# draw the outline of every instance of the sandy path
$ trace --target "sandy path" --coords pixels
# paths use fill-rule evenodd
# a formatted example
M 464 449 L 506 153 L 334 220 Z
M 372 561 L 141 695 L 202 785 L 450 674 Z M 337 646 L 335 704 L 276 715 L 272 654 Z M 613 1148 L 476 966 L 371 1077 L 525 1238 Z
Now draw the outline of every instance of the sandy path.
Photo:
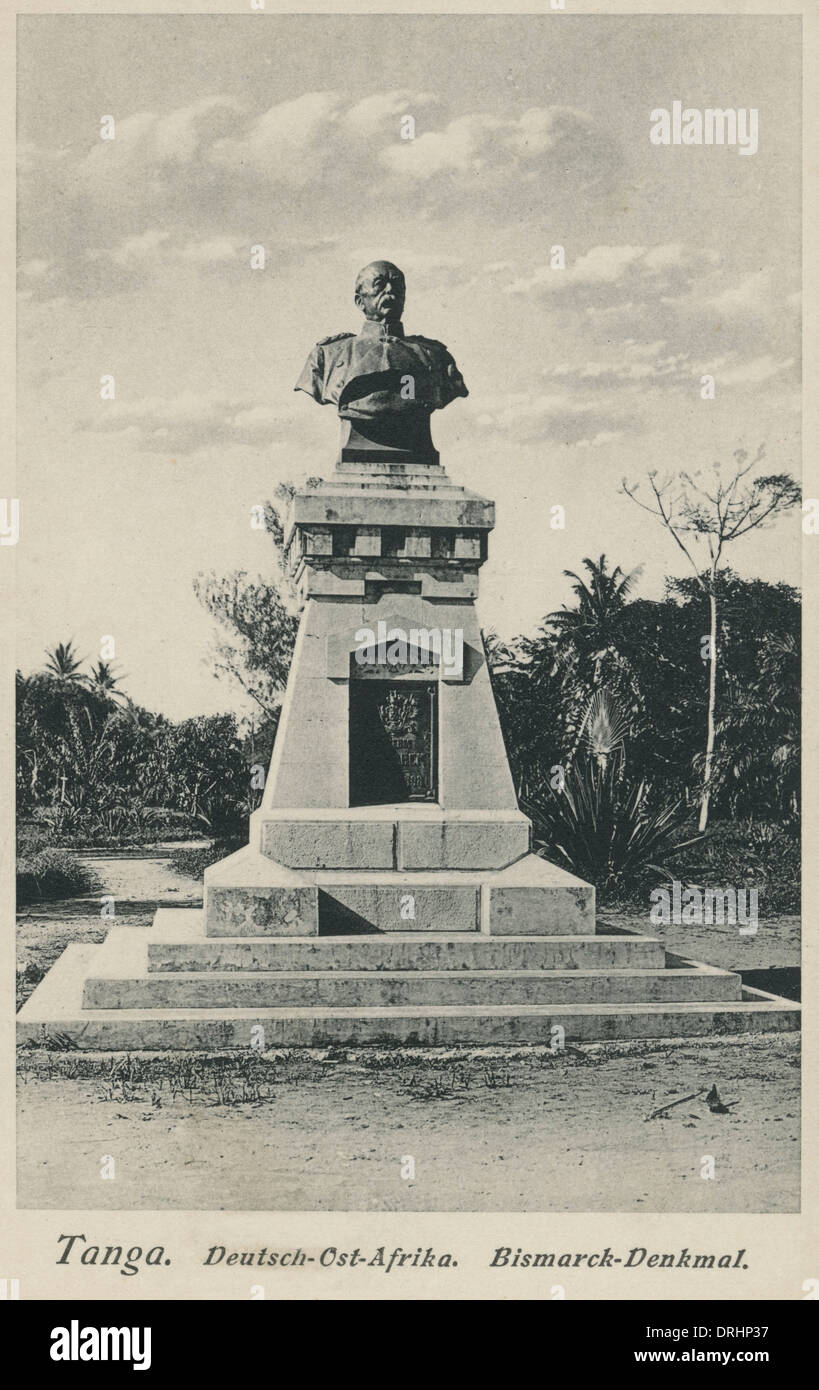
M 83 862 L 95 872 L 103 885 L 103 892 L 126 901 L 156 902 L 166 906 L 195 901 L 201 902 L 202 882 L 173 872 L 168 857 L 118 857 L 81 855 Z

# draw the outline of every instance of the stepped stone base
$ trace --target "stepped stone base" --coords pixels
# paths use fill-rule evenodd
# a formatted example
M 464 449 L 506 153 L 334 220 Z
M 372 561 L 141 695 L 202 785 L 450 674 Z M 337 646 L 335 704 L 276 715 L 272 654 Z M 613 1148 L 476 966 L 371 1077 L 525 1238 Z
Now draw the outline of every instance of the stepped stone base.
M 200 910 L 161 910 L 151 929 L 113 928 L 104 944 L 69 946 L 17 1015 L 20 1045 L 124 1050 L 237 1048 L 252 1046 L 261 1025 L 266 1047 L 331 1044 L 548 1044 L 555 1024 L 564 1028 L 566 1043 L 606 1039 L 653 1038 L 796 1029 L 799 1022 L 799 1005 L 743 986 L 737 975 L 673 957 L 669 961 L 660 940 L 624 933 L 612 936 L 588 934 L 492 935 L 478 930 L 443 933 L 390 931 L 379 934 L 233 937 L 213 935 Z
M 293 871 L 248 846 L 205 870 L 205 911 L 208 936 L 308 936 L 324 931 L 472 931 L 483 929 L 495 934 L 588 934 L 594 930 L 594 890 L 577 878 L 537 856 L 527 854 L 502 869 L 427 869 L 415 871 L 330 869 Z

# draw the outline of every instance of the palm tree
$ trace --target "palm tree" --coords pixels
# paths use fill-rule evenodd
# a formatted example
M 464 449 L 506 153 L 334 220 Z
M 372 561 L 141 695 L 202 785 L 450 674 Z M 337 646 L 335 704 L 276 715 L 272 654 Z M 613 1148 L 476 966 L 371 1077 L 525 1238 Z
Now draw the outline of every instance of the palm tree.
M 628 715 L 605 688 L 596 689 L 590 700 L 583 720 L 582 731 L 587 754 L 593 765 L 605 773 L 611 758 L 619 759 L 620 768 L 625 758 L 625 739 L 631 731 Z
M 482 632 L 483 643 L 488 665 L 493 674 L 498 675 L 517 670 L 520 665 L 520 657 L 514 646 L 503 641 L 494 629 Z
M 84 658 L 79 658 L 72 639 L 65 644 L 59 642 L 52 650 L 46 649 L 47 660 L 45 670 L 59 679 L 77 683 L 82 682 L 84 678 L 80 670 Z
M 548 614 L 544 622 L 545 637 L 552 643 L 553 655 L 552 675 L 560 679 L 566 690 L 567 697 L 564 727 L 568 747 L 567 766 L 572 764 L 587 722 L 589 700 L 604 687 L 635 717 L 643 707 L 636 673 L 629 658 L 629 645 L 622 620 L 632 591 L 642 570 L 641 566 L 626 574 L 618 565 L 612 572 L 603 553 L 597 562 L 586 556 L 582 561 L 588 580 L 567 569 L 563 574 L 570 579 L 577 604 Z
M 116 701 L 126 698 L 119 689 L 119 683 L 122 677 L 114 673 L 112 665 L 100 659 L 96 666 L 92 666 L 88 680 L 89 688 L 96 692 Z
M 573 646 L 581 657 L 593 664 L 591 685 L 595 688 L 599 687 L 602 662 L 608 650 L 616 650 L 619 618 L 643 569 L 639 566 L 627 574 L 618 566 L 610 573 L 607 567 L 607 557 L 603 554 L 597 562 L 585 556 L 582 563 L 589 575 L 588 583 L 573 571 L 564 570 L 564 575 L 573 581 L 572 590 L 577 600 L 577 607 L 570 609 L 565 607 L 548 615 L 545 623 L 554 629 L 559 643 Z

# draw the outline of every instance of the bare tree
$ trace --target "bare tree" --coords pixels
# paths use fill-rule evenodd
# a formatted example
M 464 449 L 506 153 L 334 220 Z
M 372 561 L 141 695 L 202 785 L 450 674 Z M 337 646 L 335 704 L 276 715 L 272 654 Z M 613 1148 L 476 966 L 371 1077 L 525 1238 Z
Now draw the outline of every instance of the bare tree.
M 789 474 L 750 476 L 764 459 L 764 445 L 760 445 L 753 459 L 744 448 L 736 449 L 730 476 L 724 477 L 721 464 L 715 462 L 710 480 L 701 483 L 702 471 L 691 474 L 684 470 L 660 480 L 657 469 L 647 473 L 651 499 L 645 500 L 637 495 L 641 484 L 623 480 L 622 491 L 645 510 L 656 516 L 673 537 L 691 565 L 698 585 L 708 597 L 710 616 L 707 727 L 703 779 L 700 804 L 699 831 L 705 831 L 708 822 L 714 761 L 716 696 L 718 657 L 718 571 L 727 544 L 770 522 L 778 514 L 798 504 L 801 490 Z M 705 567 L 697 562 L 696 546 L 701 542 L 707 547 L 708 560 Z

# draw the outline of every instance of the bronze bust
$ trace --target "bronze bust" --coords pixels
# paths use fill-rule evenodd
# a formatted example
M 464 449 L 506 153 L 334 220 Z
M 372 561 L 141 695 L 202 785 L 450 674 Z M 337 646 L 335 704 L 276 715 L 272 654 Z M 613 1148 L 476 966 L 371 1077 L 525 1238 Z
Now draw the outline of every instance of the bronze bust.
M 453 358 L 441 342 L 415 335 L 406 335 L 401 320 L 405 299 L 405 277 L 395 265 L 378 260 L 363 268 L 356 277 L 355 302 L 365 316 L 359 334 L 343 333 L 323 339 L 313 348 L 295 387 L 322 404 L 335 404 L 341 419 L 349 423 L 349 434 L 342 450 L 342 460 L 392 457 L 423 462 L 438 462 L 429 434 L 430 413 L 469 393 Z

